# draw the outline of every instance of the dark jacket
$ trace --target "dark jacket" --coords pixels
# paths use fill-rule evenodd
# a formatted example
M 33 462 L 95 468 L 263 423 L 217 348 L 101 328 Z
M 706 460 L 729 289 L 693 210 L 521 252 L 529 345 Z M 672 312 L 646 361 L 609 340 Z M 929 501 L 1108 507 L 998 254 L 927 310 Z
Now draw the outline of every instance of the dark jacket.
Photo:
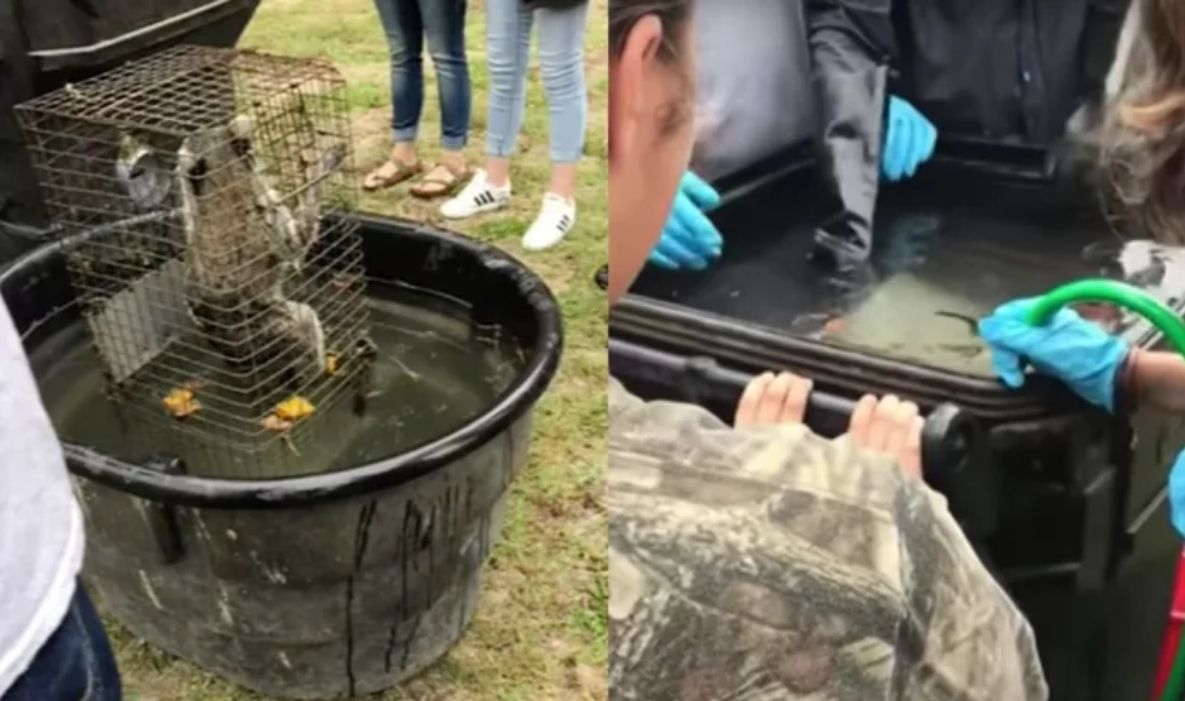
M 904 96 L 936 124 L 943 138 L 970 138 L 1048 146 L 1059 140 L 1069 116 L 1085 101 L 1098 98 L 1129 0 L 1017 0 L 1013 2 L 967 2 L 963 0 L 899 0 L 893 3 L 893 18 L 898 47 L 894 91 Z

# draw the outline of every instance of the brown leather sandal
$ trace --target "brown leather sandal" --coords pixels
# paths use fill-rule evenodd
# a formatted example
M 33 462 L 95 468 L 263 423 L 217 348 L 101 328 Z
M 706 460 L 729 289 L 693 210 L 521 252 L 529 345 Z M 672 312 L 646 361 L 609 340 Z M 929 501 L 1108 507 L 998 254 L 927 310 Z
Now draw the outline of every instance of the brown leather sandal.
M 409 189 L 411 194 L 419 198 L 428 199 L 450 196 L 470 177 L 471 173 L 469 167 L 455 166 L 442 162 L 435 164 L 428 173 Z
M 408 180 L 423 171 L 422 163 L 409 164 L 398 159 L 392 157 L 365 176 L 362 186 L 365 191 L 376 191 L 389 188 Z

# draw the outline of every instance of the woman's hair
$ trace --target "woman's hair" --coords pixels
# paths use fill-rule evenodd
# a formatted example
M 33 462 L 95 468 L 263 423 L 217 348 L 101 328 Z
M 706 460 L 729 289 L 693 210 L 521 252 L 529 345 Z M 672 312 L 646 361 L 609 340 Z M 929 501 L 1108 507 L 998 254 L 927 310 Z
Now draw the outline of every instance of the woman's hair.
M 1107 118 L 1102 154 L 1104 168 L 1111 186 L 1109 195 L 1115 198 L 1121 210 L 1120 215 L 1134 235 L 1174 244 L 1185 244 L 1185 3 L 1180 0 L 1139 0 L 1142 23 L 1134 51 L 1123 79 L 1124 86 Z
M 611 58 L 619 58 L 624 50 L 626 42 L 631 30 L 639 20 L 648 15 L 655 15 L 662 23 L 664 39 L 659 55 L 664 61 L 673 62 L 678 61 L 679 51 L 674 38 L 685 36 L 686 26 L 691 15 L 694 0 L 609 0 L 609 30 Z

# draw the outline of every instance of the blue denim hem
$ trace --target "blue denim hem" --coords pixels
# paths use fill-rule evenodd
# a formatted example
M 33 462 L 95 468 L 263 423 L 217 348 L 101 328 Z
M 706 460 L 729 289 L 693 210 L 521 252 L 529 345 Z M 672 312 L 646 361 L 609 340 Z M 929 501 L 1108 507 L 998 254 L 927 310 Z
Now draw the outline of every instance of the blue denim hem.
M 441 147 L 446 150 L 457 151 L 464 149 L 468 144 L 468 135 L 463 135 L 459 136 L 441 136 Z
M 486 155 L 490 157 L 499 158 L 509 158 L 515 155 L 517 144 L 517 139 L 499 139 L 487 138 L 486 143 Z
M 392 134 L 393 143 L 414 143 L 418 137 L 418 126 L 408 127 L 393 129 Z
M 574 155 L 570 152 L 566 151 L 561 153 L 553 150 L 549 153 L 550 163 L 558 165 L 573 165 L 579 163 L 583 157 L 582 151 Z

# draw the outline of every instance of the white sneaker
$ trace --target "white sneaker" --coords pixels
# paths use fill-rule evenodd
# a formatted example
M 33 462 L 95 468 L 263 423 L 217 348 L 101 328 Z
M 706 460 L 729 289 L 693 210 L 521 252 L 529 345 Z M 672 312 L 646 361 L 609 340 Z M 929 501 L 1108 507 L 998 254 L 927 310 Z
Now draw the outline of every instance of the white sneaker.
M 483 169 L 477 169 L 473 177 L 457 195 L 442 204 L 440 211 L 445 218 L 460 219 L 504 208 L 509 204 L 511 196 L 511 188 L 509 184 L 500 188 L 489 186 L 487 179 L 487 172 Z
M 576 222 L 576 209 L 574 201 L 549 192 L 544 197 L 540 213 L 523 236 L 522 244 L 526 250 L 543 250 L 558 244 L 574 226 Z

